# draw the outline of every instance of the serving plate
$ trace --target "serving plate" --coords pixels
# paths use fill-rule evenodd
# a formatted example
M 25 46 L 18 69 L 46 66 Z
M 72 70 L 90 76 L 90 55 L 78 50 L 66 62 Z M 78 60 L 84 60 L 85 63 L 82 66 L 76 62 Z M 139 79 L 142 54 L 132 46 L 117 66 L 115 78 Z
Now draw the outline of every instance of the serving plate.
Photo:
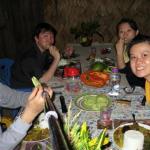
M 93 111 L 98 112 L 102 111 L 106 108 L 110 107 L 112 103 L 110 97 L 109 97 L 104 94 L 98 94 L 100 95 L 92 94 L 86 94 L 84 95 L 83 95 L 79 97 L 75 100 L 75 105 L 81 109 L 87 111 Z
M 124 126 L 130 126 L 130 125 L 133 125 L 133 123 L 126 123 L 119 126 L 117 128 L 115 128 L 114 132 L 113 132 L 113 143 L 114 143 L 114 146 L 117 150 L 122 150 L 122 146 L 123 146 L 123 134 L 120 133 L 121 131 L 120 129 L 123 128 Z M 144 127 L 146 129 L 150 130 L 150 126 L 142 123 L 138 123 L 140 127 Z M 118 132 L 118 133 L 120 133 L 119 135 L 119 140 L 122 140 L 122 141 L 120 141 L 119 142 L 117 141 L 116 136 L 118 130 L 119 131 L 120 130 L 120 132 Z M 147 150 L 147 149 L 144 149 L 144 150 Z M 150 135 L 150 134 L 149 135 Z
M 23 140 L 17 147 L 15 150 L 25 150 L 29 149 L 34 150 L 38 149 L 45 150 L 49 147 L 51 147 L 50 142 L 49 130 L 46 128 L 47 129 L 42 129 L 38 127 L 35 127 L 35 126 L 31 128 L 28 133 Z
M 82 82 L 86 85 L 99 88 L 105 85 L 106 85 L 106 84 L 109 79 L 109 74 L 107 73 L 102 72 L 98 71 L 94 71 L 90 70 L 90 71 L 85 72 L 80 75 L 80 78 Z

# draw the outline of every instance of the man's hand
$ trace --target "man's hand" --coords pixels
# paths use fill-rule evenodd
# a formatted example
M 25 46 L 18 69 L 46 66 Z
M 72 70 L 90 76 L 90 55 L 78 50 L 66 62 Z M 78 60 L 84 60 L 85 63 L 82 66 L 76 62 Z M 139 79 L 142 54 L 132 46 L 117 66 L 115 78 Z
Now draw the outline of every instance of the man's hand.
M 60 60 L 60 54 L 58 49 L 54 46 L 49 46 L 48 50 L 49 48 L 49 52 L 54 58 L 55 59 Z
M 58 49 L 54 46 L 49 46 L 49 50 L 48 48 L 50 54 L 54 57 L 54 59 L 52 63 L 52 64 L 49 65 L 49 69 L 45 72 L 44 73 L 40 79 L 41 82 L 46 83 L 52 78 L 57 68 L 58 64 L 60 60 L 60 54 Z

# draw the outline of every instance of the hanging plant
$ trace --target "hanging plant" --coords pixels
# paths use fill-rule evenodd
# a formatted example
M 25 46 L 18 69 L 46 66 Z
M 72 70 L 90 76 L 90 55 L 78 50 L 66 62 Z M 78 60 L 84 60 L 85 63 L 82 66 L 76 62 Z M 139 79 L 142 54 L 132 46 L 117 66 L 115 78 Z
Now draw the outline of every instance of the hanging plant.
M 79 37 L 80 44 L 84 46 L 88 46 L 91 45 L 93 39 L 93 35 L 95 34 L 99 35 L 102 39 L 104 42 L 104 37 L 99 31 L 100 25 L 98 21 L 96 20 L 92 21 L 83 22 L 75 27 L 71 27 L 70 30 L 71 34 L 73 34 L 75 39 L 78 39 Z

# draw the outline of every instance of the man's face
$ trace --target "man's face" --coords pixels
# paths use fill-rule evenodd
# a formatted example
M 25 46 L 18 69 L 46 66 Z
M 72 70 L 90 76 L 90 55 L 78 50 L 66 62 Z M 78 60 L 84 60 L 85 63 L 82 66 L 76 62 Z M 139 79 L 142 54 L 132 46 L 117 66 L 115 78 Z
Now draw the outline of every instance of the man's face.
M 35 40 L 35 41 L 38 46 L 39 48 L 40 46 L 40 49 L 44 50 L 44 51 L 48 49 L 50 46 L 54 44 L 54 36 L 52 32 L 47 31 L 45 32 L 41 32 L 38 37 L 36 35 Z
M 139 77 L 143 77 L 150 80 L 150 44 L 146 42 L 142 42 L 142 43 L 135 44 L 130 50 L 130 60 L 131 68 L 134 74 Z
M 123 23 L 119 25 L 118 34 L 119 38 L 123 39 L 125 43 L 128 43 L 137 35 L 139 31 L 136 31 L 132 28 L 131 27 L 128 23 Z

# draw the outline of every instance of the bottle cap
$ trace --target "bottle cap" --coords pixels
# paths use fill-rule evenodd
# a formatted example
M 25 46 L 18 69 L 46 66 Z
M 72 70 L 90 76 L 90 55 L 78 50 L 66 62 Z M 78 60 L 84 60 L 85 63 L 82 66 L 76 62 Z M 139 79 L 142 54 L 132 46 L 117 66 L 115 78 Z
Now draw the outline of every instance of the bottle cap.
M 112 72 L 114 73 L 118 73 L 119 71 L 117 67 L 113 67 L 115 68 L 112 68 Z

